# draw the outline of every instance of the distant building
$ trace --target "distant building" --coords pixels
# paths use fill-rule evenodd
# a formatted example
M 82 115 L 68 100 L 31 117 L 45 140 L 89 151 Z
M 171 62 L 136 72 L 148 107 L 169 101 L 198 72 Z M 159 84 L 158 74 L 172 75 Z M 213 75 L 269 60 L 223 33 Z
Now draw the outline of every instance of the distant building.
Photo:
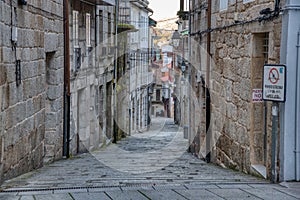
M 130 116 L 129 120 L 130 126 L 130 132 L 145 131 L 149 123 L 149 89 L 151 85 L 153 79 L 153 75 L 149 70 L 150 56 L 149 39 L 149 14 L 153 12 L 148 6 L 149 2 L 146 0 L 139 0 L 135 1 L 125 0 L 121 0 L 120 4 L 119 25 L 129 25 L 135 28 L 128 33 L 128 40 L 127 49 L 129 76 L 129 86 L 128 90 L 129 96 L 129 110 Z

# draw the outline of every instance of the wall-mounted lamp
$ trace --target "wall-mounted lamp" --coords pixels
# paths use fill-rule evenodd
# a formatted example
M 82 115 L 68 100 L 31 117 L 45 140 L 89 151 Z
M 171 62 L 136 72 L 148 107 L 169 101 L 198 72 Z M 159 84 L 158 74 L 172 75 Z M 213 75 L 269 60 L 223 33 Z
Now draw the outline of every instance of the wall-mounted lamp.
M 27 0 L 19 0 L 19 4 L 23 5 L 27 5 Z
M 184 73 L 186 69 L 186 65 L 184 61 L 182 61 L 181 68 L 182 73 Z
M 171 40 L 172 38 L 172 42 L 175 47 L 178 47 L 179 45 L 180 40 L 181 38 L 179 33 L 178 30 L 175 30 L 173 34 Z

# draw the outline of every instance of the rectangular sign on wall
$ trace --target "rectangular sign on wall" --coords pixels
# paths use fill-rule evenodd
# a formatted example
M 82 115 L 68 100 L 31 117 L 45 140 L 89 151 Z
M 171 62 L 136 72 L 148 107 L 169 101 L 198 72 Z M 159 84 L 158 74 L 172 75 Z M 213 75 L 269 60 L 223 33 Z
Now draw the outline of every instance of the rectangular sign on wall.
M 255 103 L 263 102 L 262 95 L 262 89 L 253 89 L 252 92 L 252 102 Z
M 285 102 L 286 86 L 286 66 L 284 65 L 264 65 L 263 84 L 263 99 L 268 101 Z

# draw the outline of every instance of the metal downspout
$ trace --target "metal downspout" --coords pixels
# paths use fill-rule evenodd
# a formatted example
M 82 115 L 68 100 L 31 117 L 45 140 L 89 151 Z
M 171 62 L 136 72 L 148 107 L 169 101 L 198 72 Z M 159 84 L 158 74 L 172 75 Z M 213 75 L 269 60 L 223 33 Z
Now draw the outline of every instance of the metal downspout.
M 64 106 L 63 110 L 64 114 L 63 123 L 63 157 L 69 158 L 70 154 L 69 150 L 70 134 L 70 46 L 69 41 L 70 43 L 69 34 L 69 2 L 68 0 L 64 0 L 64 6 L 63 4 L 64 10 L 63 16 L 64 30 Z
M 300 126 L 298 122 L 300 119 L 300 113 L 298 104 L 300 100 L 300 91 L 299 93 L 300 85 L 300 80 L 299 82 L 300 74 L 300 69 L 299 71 L 300 63 L 299 55 L 300 43 L 300 32 L 299 30 L 297 37 L 297 44 L 296 67 L 296 80 L 295 107 L 295 150 L 295 175 L 296 181 L 299 181 L 300 179 L 300 151 L 299 147 L 300 143 L 300 135 L 299 137 L 300 131 Z
M 113 143 L 116 143 L 118 134 L 117 131 L 118 131 L 117 124 L 117 108 L 116 110 L 117 104 L 117 85 L 118 61 L 118 47 L 117 49 L 118 41 L 118 31 L 119 5 L 119 0 L 115 0 L 115 37 L 114 52 L 115 50 L 114 59 L 114 81 L 113 85 L 114 89 L 114 112 L 113 117 L 114 115 L 113 126 Z
M 209 131 L 209 127 L 210 123 L 208 123 L 210 120 L 210 95 L 208 97 L 210 86 L 210 60 L 211 40 L 211 33 L 209 32 L 207 34 L 207 57 L 206 76 L 206 87 L 208 91 L 206 91 L 206 103 L 209 103 L 209 104 L 206 104 L 206 156 L 205 158 L 206 162 L 210 163 L 211 161 L 211 150 L 212 152 L 211 145 L 211 132 Z M 211 29 L 211 14 L 212 4 L 211 0 L 208 0 L 207 19 L 207 27 L 209 31 Z
M 191 80 L 191 66 L 192 68 L 191 61 L 191 14 L 191 5 L 192 1 L 190 0 L 189 1 L 189 19 L 188 17 L 189 22 L 188 29 L 189 29 L 188 42 L 188 78 L 188 136 L 189 146 L 192 144 L 193 138 L 191 138 L 192 129 L 191 118 L 191 91 L 192 87 Z M 189 147 L 189 151 L 191 151 L 190 149 Z

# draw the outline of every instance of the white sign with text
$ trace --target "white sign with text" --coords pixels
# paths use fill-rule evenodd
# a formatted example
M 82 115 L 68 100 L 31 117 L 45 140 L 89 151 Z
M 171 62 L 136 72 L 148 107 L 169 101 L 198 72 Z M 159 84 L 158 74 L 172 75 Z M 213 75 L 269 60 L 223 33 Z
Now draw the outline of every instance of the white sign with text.
M 265 65 L 264 68 L 263 87 L 263 99 L 269 101 L 285 102 L 285 98 L 286 84 L 285 86 L 286 80 L 286 67 L 283 65 Z

